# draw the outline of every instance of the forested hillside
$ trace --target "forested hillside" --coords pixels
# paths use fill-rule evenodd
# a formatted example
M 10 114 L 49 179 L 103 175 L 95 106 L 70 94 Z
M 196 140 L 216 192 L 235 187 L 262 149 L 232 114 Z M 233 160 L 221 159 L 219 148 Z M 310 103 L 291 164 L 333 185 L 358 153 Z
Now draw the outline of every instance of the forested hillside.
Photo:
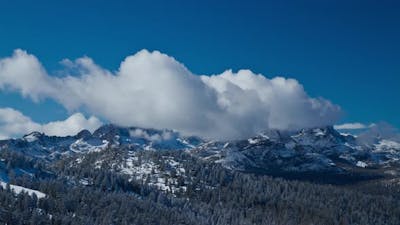
M 37 195 L 24 193 L 17 194 L 12 192 L 8 186 L 0 191 L 0 220 L 2 224 L 215 224 L 386 224 L 400 224 L 399 186 L 395 180 L 382 182 L 371 180 L 366 182 L 340 186 L 316 184 L 266 176 L 237 172 L 225 168 L 218 164 L 211 164 L 198 159 L 183 151 L 140 151 L 134 156 L 141 160 L 142 166 L 145 162 L 154 166 L 144 179 L 135 175 L 124 173 L 116 162 L 130 156 L 128 150 L 111 148 L 100 152 L 89 153 L 84 156 L 67 157 L 51 163 L 3 150 L 1 157 L 11 173 L 16 173 L 11 169 L 20 166 L 26 166 L 20 170 L 31 170 L 33 175 L 21 174 L 12 175 L 9 182 L 45 193 L 46 197 L 38 199 Z M 177 189 L 163 189 L 156 181 L 169 186 L 174 185 Z M 180 165 L 172 168 L 169 163 L 172 159 Z M 176 173 L 176 167 L 183 173 Z M 100 159 L 101 163 L 93 167 Z

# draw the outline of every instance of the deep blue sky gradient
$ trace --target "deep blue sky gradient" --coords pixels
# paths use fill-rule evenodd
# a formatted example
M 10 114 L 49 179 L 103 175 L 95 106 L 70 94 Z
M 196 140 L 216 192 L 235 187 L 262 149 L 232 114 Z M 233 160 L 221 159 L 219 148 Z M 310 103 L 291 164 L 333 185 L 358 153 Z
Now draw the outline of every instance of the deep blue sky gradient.
M 246 68 L 269 77 L 279 75 L 297 79 L 311 96 L 322 96 L 341 106 L 345 112 L 342 122 L 360 122 L 367 123 L 384 120 L 400 128 L 400 1 L 353 1 L 349 0 L 281 1 L 159 1 L 154 0 L 140 1 L 74 1 L 40 1 L 0 0 L 0 57 L 10 56 L 15 48 L 22 48 L 37 56 L 50 72 L 60 69 L 58 62 L 64 58 L 72 59 L 86 55 L 94 59 L 97 64 L 114 71 L 125 57 L 142 49 L 158 50 L 174 57 L 196 74 L 216 74 L 230 68 L 234 70 Z M 67 112 L 55 102 L 48 100 L 39 104 L 23 99 L 17 94 L 0 92 L 0 107 L 13 107 L 32 117 L 35 121 L 42 122 L 58 119 L 65 119 Z

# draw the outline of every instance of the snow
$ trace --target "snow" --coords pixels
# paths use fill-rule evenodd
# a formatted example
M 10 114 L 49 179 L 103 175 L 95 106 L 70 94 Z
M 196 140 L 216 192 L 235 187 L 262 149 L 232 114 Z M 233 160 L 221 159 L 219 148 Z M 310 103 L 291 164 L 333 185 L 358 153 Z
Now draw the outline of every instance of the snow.
M 79 139 L 70 145 L 70 150 L 76 153 L 89 152 L 99 152 L 103 150 L 108 146 L 109 142 L 106 140 L 102 140 L 102 142 L 100 143 L 89 143 L 83 140 L 84 139 Z
M 226 142 L 223 147 L 223 148 L 227 148 L 229 146 L 229 142 Z
M 340 132 L 340 135 L 348 137 L 346 136 L 351 136 L 356 137 L 358 136 L 350 133 L 346 133 Z
M 83 159 L 82 161 L 82 158 L 78 158 L 74 161 L 79 164 L 82 163 Z
M 313 130 L 316 136 L 322 136 L 326 134 L 322 131 L 322 130 L 318 128 L 319 129 L 315 129 Z
M 388 140 L 382 140 L 377 144 L 375 145 L 376 149 L 376 152 L 388 151 L 392 153 L 400 152 L 400 143 L 394 141 Z
M 35 190 L 27 188 L 21 186 L 15 185 L 10 184 L 10 188 L 14 193 L 18 194 L 22 192 L 24 192 L 28 193 L 31 197 L 34 193 L 39 198 L 43 198 L 47 195 L 42 192 Z M 4 187 L 2 188 L 5 189 L 6 189 L 7 183 L 0 181 L 0 186 Z
M 367 163 L 366 163 L 362 161 L 357 161 L 356 166 L 358 167 L 362 167 L 363 168 L 367 167 Z
M 169 192 L 173 194 L 181 191 L 185 191 L 186 187 L 181 184 L 178 184 L 178 177 L 186 178 L 185 172 L 186 172 L 181 163 L 177 161 L 172 157 L 166 156 L 162 157 L 162 161 L 164 162 L 166 167 L 162 168 L 158 161 L 153 161 L 152 159 L 142 158 L 139 162 L 139 158 L 134 152 L 130 152 L 127 158 L 126 157 L 123 163 L 119 163 L 119 173 L 125 174 L 131 176 L 131 179 L 139 180 L 162 191 Z
M 90 183 L 88 179 L 84 178 L 85 179 L 81 179 L 80 178 L 79 183 L 83 185 L 88 186 Z
M 180 164 L 179 163 L 172 159 L 167 159 L 169 160 L 166 160 L 169 164 L 175 168 L 176 167 Z
M 261 134 L 259 135 L 265 139 L 270 139 L 270 137 L 265 134 Z
M 124 174 L 130 175 L 134 177 L 138 180 L 142 180 L 146 179 L 147 176 L 152 174 L 152 172 L 158 172 L 158 169 L 156 165 L 151 161 L 139 163 L 139 159 L 138 158 L 134 153 L 130 153 L 130 155 L 120 167 L 120 172 Z
M 248 140 L 249 144 L 254 144 L 258 143 L 258 140 L 256 139 L 249 138 Z
M 182 143 L 187 146 L 188 146 L 189 149 L 192 149 L 196 147 L 197 146 L 195 146 L 191 144 L 186 140 L 179 138 L 177 138 L 177 142 L 178 141 Z
M 100 169 L 102 164 L 103 164 L 103 160 L 97 160 L 94 165 L 95 165 L 95 169 Z
M 33 142 L 37 140 L 38 140 L 37 133 L 34 132 L 30 134 L 23 137 L 23 139 L 24 139 L 28 142 Z

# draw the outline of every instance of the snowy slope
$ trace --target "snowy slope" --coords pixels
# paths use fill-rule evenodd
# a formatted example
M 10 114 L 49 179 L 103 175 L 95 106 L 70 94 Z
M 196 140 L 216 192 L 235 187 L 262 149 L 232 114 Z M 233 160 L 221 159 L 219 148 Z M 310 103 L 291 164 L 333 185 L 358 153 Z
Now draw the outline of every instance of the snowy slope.
M 31 196 L 34 194 L 39 198 L 43 198 L 47 196 L 42 192 L 35 190 L 34 190 L 27 188 L 21 186 L 15 185 L 10 184 L 10 188 L 14 193 L 18 194 L 22 192 L 26 192 L 27 193 Z M 6 189 L 7 185 L 7 183 L 0 181 L 0 186 L 4 189 Z

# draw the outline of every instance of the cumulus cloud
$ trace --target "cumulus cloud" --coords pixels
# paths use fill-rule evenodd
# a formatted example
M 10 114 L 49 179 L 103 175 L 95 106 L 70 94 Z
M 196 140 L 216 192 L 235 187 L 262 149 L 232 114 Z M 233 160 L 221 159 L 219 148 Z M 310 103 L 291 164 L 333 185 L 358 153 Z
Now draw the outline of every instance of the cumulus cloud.
M 13 137 L 18 137 L 31 132 L 36 131 L 42 132 L 48 135 L 61 136 L 74 135 L 83 129 L 87 129 L 93 132 L 94 130 L 98 128 L 101 124 L 100 120 L 93 116 L 87 119 L 80 113 L 76 113 L 72 115 L 64 121 L 57 121 L 44 124 L 40 124 L 33 121 L 28 117 L 24 115 L 20 112 L 14 109 L 10 108 L 0 108 L 0 139 L 5 139 Z
M 86 118 L 85 117 L 82 113 L 75 113 L 69 117 L 65 120 L 61 121 L 56 121 L 47 123 L 42 125 L 41 127 L 41 131 L 49 135 L 60 136 L 74 135 L 81 131 L 81 130 L 86 129 L 92 132 L 98 128 L 102 125 L 101 121 L 97 118 L 93 116 Z
M 35 101 L 39 100 L 39 95 L 46 96 L 54 92 L 53 80 L 51 77 L 47 76 L 46 72 L 36 57 L 28 54 L 24 51 L 20 50 L 15 50 L 12 57 L 6 58 L 0 60 L 0 89 L 8 88 L 12 90 L 19 91 L 23 96 L 27 96 L 31 97 Z
M 38 124 L 34 122 L 28 117 L 24 115 L 20 112 L 10 108 L 0 108 L 0 139 L 4 139 L 9 138 L 16 135 L 20 135 L 33 131 L 40 130 L 41 126 Z
M 125 59 L 116 72 L 111 72 L 94 63 L 92 59 L 85 57 L 73 61 L 67 60 L 63 61 L 65 76 L 61 78 L 49 75 L 36 57 L 21 50 L 16 50 L 12 56 L 0 60 L 0 89 L 7 89 L 17 91 L 23 95 L 37 101 L 43 98 L 51 98 L 58 102 L 70 111 L 83 110 L 119 125 L 174 129 L 186 134 L 212 138 L 227 139 L 250 136 L 257 132 L 270 128 L 275 129 L 294 129 L 334 124 L 342 112 L 340 108 L 326 99 L 309 97 L 298 81 L 281 77 L 269 79 L 262 75 L 254 73 L 248 70 L 241 70 L 236 73 L 228 70 L 221 74 L 209 76 L 192 74 L 185 66 L 174 59 L 157 51 L 151 52 L 143 50 Z

